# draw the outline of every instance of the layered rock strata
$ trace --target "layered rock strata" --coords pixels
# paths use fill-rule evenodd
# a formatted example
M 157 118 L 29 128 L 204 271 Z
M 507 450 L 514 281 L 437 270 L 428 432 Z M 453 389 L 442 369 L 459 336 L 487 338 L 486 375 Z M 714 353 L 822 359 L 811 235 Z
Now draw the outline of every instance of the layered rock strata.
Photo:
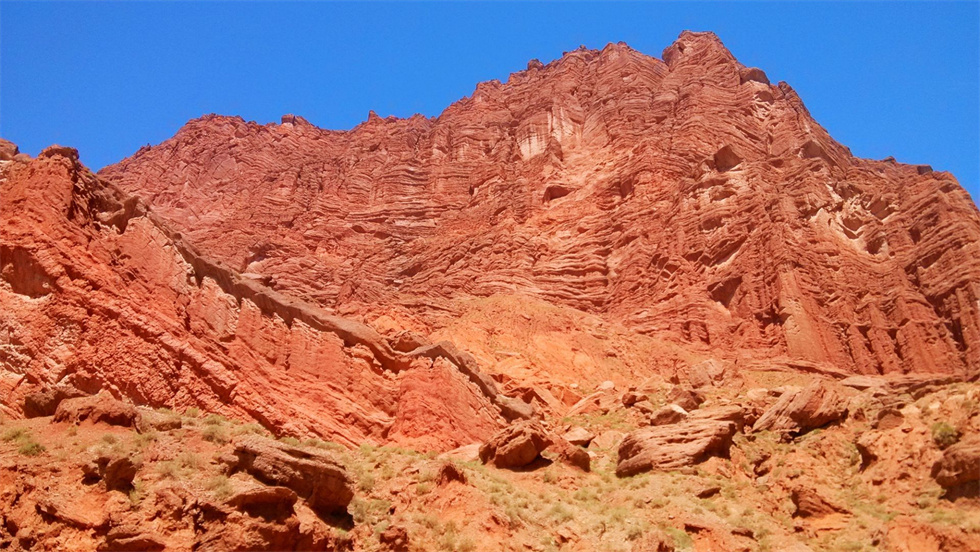
M 504 82 L 488 81 L 436 117 L 384 118 L 373 115 L 350 131 L 326 131 L 294 115 L 267 126 L 214 115 L 191 121 L 172 138 L 103 170 L 100 174 L 144 198 L 196 243 L 241 272 L 266 280 L 274 288 L 344 312 L 400 311 L 438 325 L 453 299 L 513 292 L 588 311 L 626 323 L 631 329 L 739 360 L 780 359 L 811 369 L 857 373 L 941 372 L 972 377 L 980 367 L 980 213 L 953 177 L 925 166 L 856 158 L 817 124 L 788 83 L 772 84 L 761 70 L 742 66 L 713 34 L 684 32 L 657 60 L 617 43 L 597 50 L 578 49 L 547 65 L 533 62 Z

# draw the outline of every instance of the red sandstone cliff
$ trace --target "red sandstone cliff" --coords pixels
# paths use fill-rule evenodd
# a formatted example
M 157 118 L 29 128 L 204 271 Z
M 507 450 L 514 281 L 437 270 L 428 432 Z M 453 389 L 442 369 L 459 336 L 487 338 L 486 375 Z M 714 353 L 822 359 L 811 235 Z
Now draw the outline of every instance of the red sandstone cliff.
M 442 450 L 484 439 L 508 417 L 520 416 L 522 407 L 503 396 L 469 356 L 447 343 L 431 345 L 415 340 L 410 347 L 394 347 L 369 327 L 280 294 L 204 256 L 138 201 L 99 179 L 79 164 L 75 150 L 52 146 L 35 159 L 3 162 L 0 168 L 0 310 L 0 409 L 18 418 L 25 394 L 55 384 L 69 384 L 89 394 L 104 389 L 140 404 L 181 408 L 196 406 L 212 412 L 258 421 L 279 433 L 322 436 L 351 446 L 365 442 L 396 442 L 424 449 Z
M 598 51 L 579 49 L 545 66 L 535 61 L 503 83 L 490 81 L 434 118 L 383 119 L 375 115 L 349 132 L 321 130 L 299 117 L 285 116 L 281 124 L 260 125 L 231 117 L 207 116 L 190 122 L 172 138 L 102 171 L 99 175 L 140 196 L 191 241 L 239 271 L 264 280 L 275 289 L 350 315 L 389 312 L 429 330 L 444 326 L 451 300 L 504 293 L 531 297 L 587 311 L 631 328 L 727 360 L 779 359 L 812 370 L 870 373 L 931 372 L 976 375 L 980 362 L 980 213 L 952 176 L 926 167 L 856 158 L 814 121 L 789 84 L 772 85 L 760 69 L 742 67 L 711 33 L 685 33 L 656 60 L 620 44 Z M 184 309 L 205 308 L 213 302 L 204 286 Z M 278 343 L 283 336 L 271 335 L 261 343 Z

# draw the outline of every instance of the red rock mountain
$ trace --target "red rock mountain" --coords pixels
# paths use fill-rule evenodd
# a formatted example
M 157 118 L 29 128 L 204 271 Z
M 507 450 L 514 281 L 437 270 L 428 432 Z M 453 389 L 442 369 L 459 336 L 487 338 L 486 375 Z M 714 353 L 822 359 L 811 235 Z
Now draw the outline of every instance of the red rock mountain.
M 772 365 L 831 373 L 939 373 L 975 378 L 980 361 L 980 213 L 952 176 L 919 166 L 855 158 L 815 122 L 788 84 L 771 85 L 762 70 L 743 67 L 711 33 L 685 33 L 656 60 L 621 45 L 574 51 L 545 66 L 535 61 L 504 83 L 488 82 L 435 118 L 383 119 L 375 116 L 348 132 L 322 130 L 293 115 L 267 126 L 214 115 L 189 122 L 173 138 L 93 175 L 70 148 L 51 147 L 35 159 L 5 154 L 0 171 L 0 390 L 4 412 L 17 417 L 25 394 L 63 382 L 90 393 L 103 388 L 142 404 L 206 410 L 257 421 L 281 434 L 319 436 L 346 443 L 393 442 L 436 451 L 485 440 L 508 419 L 528 416 L 530 407 L 505 393 L 543 406 L 575 403 L 573 378 L 639 380 L 659 371 Z
M 980 220 L 976 206 L 951 175 L 918 166 L 856 158 L 816 123 L 789 84 L 772 85 L 761 70 L 740 65 L 712 33 L 685 33 L 656 60 L 618 43 L 596 50 L 578 49 L 545 66 L 535 60 L 504 83 L 491 80 L 435 118 L 383 119 L 375 115 L 350 131 L 324 131 L 293 115 L 279 124 L 260 125 L 232 117 L 208 116 L 190 122 L 171 139 L 101 171 L 100 176 L 141 197 L 192 242 L 238 270 L 286 293 L 347 314 L 386 313 L 428 331 L 442 326 L 458 298 L 513 294 L 579 309 L 626 326 L 630 331 L 676 342 L 727 361 L 775 359 L 812 370 L 863 373 L 939 372 L 974 375 L 980 368 Z

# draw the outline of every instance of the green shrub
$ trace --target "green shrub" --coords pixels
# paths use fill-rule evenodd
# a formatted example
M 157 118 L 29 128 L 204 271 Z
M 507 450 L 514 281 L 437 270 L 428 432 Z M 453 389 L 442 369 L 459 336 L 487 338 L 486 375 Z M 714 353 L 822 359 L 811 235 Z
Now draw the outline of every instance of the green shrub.
M 933 441 L 942 449 L 946 448 L 958 442 L 961 433 L 955 428 L 946 422 L 936 422 L 931 426 L 931 430 Z

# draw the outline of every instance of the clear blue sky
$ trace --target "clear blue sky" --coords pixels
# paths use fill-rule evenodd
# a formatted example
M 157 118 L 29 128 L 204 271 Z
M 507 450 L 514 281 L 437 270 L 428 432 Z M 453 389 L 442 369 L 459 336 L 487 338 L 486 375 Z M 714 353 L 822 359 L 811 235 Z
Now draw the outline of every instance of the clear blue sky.
M 364 119 L 371 108 L 383 116 L 437 115 L 452 102 L 471 93 L 479 80 L 504 79 L 534 57 L 547 62 L 582 44 L 595 49 L 619 40 L 655 57 L 685 29 L 715 31 L 743 64 L 764 68 L 772 81 L 789 81 L 821 124 L 859 156 L 928 164 L 953 172 L 976 199 L 980 197 L 980 9 L 978 2 L 594 3 L 270 3 L 24 2 L 0 1 L 0 134 L 31 154 L 54 142 L 79 148 L 83 162 L 96 169 L 130 155 L 142 145 L 166 140 L 187 120 L 213 111 L 268 123 L 287 113 L 302 115 L 321 128 L 348 129 Z

